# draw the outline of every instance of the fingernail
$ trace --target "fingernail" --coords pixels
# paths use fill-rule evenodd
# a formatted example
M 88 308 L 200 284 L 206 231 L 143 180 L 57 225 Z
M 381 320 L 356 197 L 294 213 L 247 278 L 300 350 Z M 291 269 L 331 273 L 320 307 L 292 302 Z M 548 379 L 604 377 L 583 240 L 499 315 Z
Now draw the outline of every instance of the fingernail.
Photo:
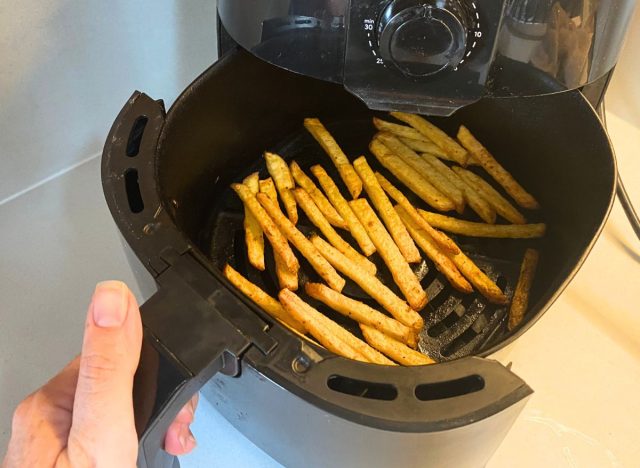
M 103 328 L 112 328 L 122 326 L 126 318 L 128 306 L 128 298 L 126 285 L 119 281 L 106 281 L 97 284 L 94 294 L 92 306 L 93 310 L 93 320 L 96 325 Z

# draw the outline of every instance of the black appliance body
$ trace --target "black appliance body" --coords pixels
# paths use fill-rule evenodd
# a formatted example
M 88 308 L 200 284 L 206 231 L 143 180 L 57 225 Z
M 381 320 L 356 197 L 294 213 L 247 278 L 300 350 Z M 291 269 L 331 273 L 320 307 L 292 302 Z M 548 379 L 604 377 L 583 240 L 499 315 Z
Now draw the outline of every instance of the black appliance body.
M 102 175 L 105 198 L 126 244 L 131 263 L 149 300 L 142 307 L 145 339 L 134 391 L 137 427 L 140 435 L 140 466 L 170 466 L 175 462 L 161 448 L 164 432 L 181 406 L 200 389 L 230 422 L 273 457 L 288 466 L 396 466 L 483 467 L 506 434 L 532 391 L 529 386 L 491 356 L 527 330 L 547 310 L 581 265 L 602 228 L 612 204 L 615 184 L 615 159 L 605 131 L 592 107 L 578 90 L 538 97 L 484 98 L 447 117 L 434 120 L 450 133 L 460 122 L 468 126 L 541 203 L 549 233 L 536 244 L 542 256 L 526 319 L 512 332 L 504 327 L 505 309 L 489 307 L 477 294 L 465 300 L 450 289 L 430 264 L 423 283 L 433 299 L 424 311 L 427 324 L 420 346 L 434 345 L 442 363 L 412 368 L 377 366 L 340 358 L 286 330 L 242 296 L 222 277 L 220 269 L 226 260 L 242 271 L 243 262 L 238 237 L 240 204 L 229 195 L 229 184 L 264 166 L 260 161 L 263 150 L 279 151 L 286 158 L 298 158 L 305 169 L 318 161 L 329 169 L 329 161 L 302 128 L 303 117 L 321 117 L 350 156 L 366 150 L 373 112 L 341 85 L 290 72 L 240 49 L 228 54 L 197 78 L 166 113 L 162 103 L 136 92 L 115 121 L 103 150 Z M 457 238 L 468 255 L 503 274 L 506 292 L 512 290 L 523 248 L 521 241 Z M 268 278 L 251 277 L 273 294 Z
M 445 116 L 483 97 L 497 96 L 526 96 L 577 88 L 595 82 L 614 67 L 636 0 L 266 0 L 219 0 L 218 7 L 221 22 L 233 40 L 263 60 L 294 72 L 338 83 L 357 96 L 371 109 L 403 111 Z M 549 87 L 544 84 L 551 81 L 555 86 Z

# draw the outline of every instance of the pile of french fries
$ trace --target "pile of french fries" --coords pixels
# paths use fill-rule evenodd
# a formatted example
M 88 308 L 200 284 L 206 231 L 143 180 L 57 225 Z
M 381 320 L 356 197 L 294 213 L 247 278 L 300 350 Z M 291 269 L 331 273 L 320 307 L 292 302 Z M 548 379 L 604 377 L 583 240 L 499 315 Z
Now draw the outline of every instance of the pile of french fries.
M 428 297 L 410 265 L 423 261 L 421 251 L 458 291 L 465 293 L 477 291 L 493 303 L 507 305 L 508 297 L 460 248 L 444 231 L 467 236 L 506 238 L 532 238 L 544 235 L 545 224 L 527 224 L 523 213 L 488 182 L 466 167 L 480 165 L 503 189 L 520 209 L 539 209 L 538 203 L 464 126 L 460 127 L 456 140 L 420 116 L 396 112 L 391 113 L 401 124 L 374 118 L 373 123 L 378 132 L 369 144 L 370 153 L 398 181 L 394 183 L 385 175 L 372 169 L 365 155 L 351 161 L 319 120 L 312 118 L 305 119 L 304 126 L 324 150 L 336 168 L 346 190 L 342 191 L 337 180 L 332 179 L 321 164 L 308 169 L 315 180 L 294 161 L 289 164 L 279 155 L 267 152 L 264 156 L 269 177 L 261 180 L 257 171 L 232 187 L 245 206 L 244 228 L 248 262 L 256 269 L 265 271 L 265 236 L 273 250 L 280 292 L 275 299 L 228 265 L 223 269 L 227 279 L 251 300 L 274 318 L 297 334 L 311 336 L 330 351 L 355 360 L 384 365 L 420 365 L 434 363 L 433 359 L 417 351 L 418 335 L 425 323 L 419 312 L 427 305 Z M 323 282 L 308 282 L 302 286 L 308 296 L 358 323 L 364 340 L 357 337 L 303 300 L 298 294 L 300 264 L 293 248 L 305 258 Z M 523 319 L 537 260 L 537 252 L 528 249 L 507 325 L 512 329 Z M 433 210 L 463 213 L 468 205 L 483 222 L 472 222 L 422 209 L 411 202 L 399 184 L 413 193 Z M 379 305 L 380 310 L 342 294 L 346 277 L 353 281 Z M 378 267 L 368 258 L 377 251 L 402 295 L 396 294 L 376 276 Z M 318 231 L 307 237 L 296 227 L 301 210 Z M 339 231 L 347 232 L 355 242 L 349 243 Z M 499 215 L 511 224 L 495 224 Z

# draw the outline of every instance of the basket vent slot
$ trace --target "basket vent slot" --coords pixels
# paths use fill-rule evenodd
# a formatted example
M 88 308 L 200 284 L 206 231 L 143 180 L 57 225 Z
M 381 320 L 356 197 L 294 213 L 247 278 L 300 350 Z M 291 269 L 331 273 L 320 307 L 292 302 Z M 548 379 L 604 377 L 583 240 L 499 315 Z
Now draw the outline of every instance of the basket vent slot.
M 415 390 L 416 398 L 421 401 L 429 401 L 438 400 L 456 397 L 476 392 L 482 390 L 485 385 L 484 379 L 479 375 L 475 374 L 458 379 L 447 381 L 424 384 L 418 385 Z
M 389 401 L 396 399 L 398 394 L 396 387 L 390 384 L 372 382 L 360 380 L 338 375 L 333 375 L 328 378 L 327 383 L 329 388 L 337 392 L 364 398 Z

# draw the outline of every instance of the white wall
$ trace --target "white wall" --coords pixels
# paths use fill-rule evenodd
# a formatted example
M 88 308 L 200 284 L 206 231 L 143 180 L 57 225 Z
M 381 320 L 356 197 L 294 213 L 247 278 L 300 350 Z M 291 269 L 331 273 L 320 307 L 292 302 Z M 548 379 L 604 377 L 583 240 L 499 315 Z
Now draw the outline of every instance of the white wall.
M 100 152 L 111 124 L 122 106 L 133 91 L 139 89 L 170 104 L 184 87 L 216 59 L 215 25 L 215 0 L 0 0 L 0 203 L 14 194 L 60 170 Z

